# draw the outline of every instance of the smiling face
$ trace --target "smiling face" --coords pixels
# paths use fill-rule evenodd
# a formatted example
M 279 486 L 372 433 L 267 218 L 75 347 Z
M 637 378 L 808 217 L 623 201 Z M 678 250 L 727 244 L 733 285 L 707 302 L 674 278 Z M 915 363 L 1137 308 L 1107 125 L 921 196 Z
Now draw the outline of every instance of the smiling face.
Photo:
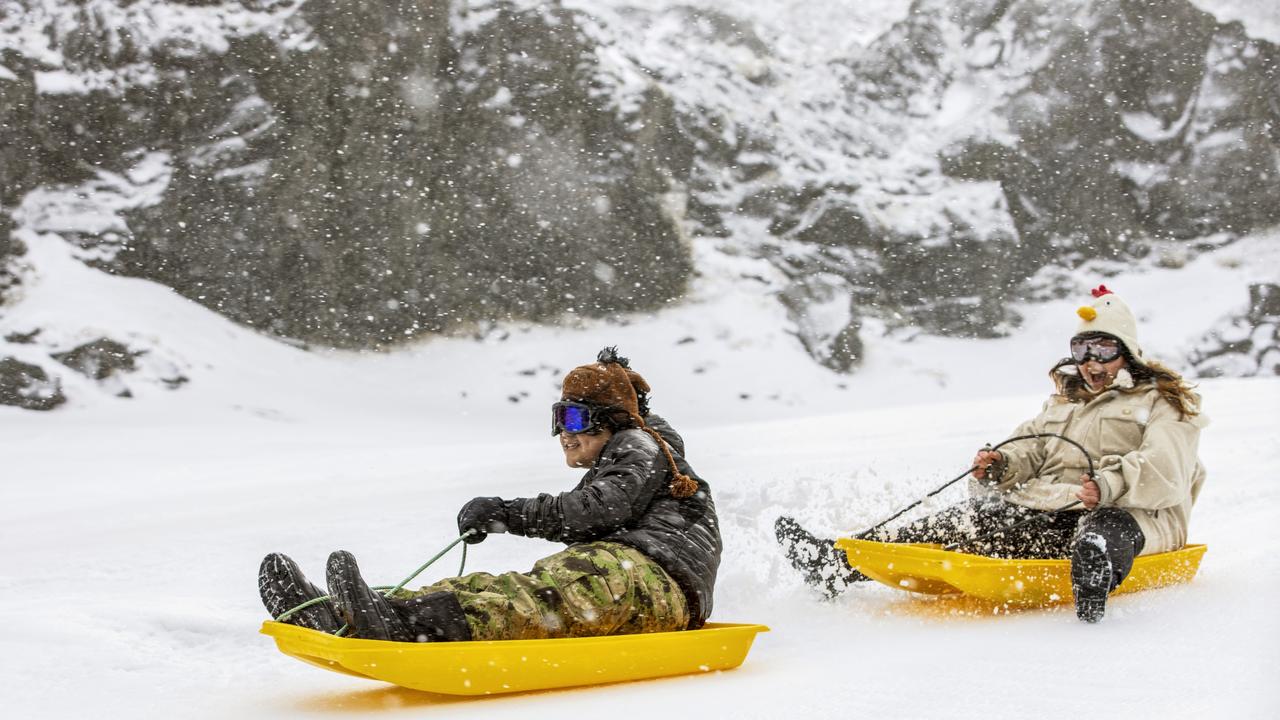
M 565 457 L 566 463 L 569 467 L 588 468 L 592 466 L 599 457 L 604 447 L 612 436 L 612 432 L 602 428 L 593 434 L 589 433 L 570 433 L 566 431 L 560 432 L 558 436 Z
M 1109 386 L 1115 378 L 1117 373 L 1128 364 L 1122 354 L 1109 362 L 1104 363 L 1092 358 L 1083 363 L 1077 365 L 1081 377 L 1093 392 L 1098 392 Z

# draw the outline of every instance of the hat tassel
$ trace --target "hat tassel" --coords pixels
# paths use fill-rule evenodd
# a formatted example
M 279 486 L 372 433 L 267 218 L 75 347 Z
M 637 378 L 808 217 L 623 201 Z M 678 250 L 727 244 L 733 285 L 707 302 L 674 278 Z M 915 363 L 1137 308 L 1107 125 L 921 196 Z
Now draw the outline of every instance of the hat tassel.
M 672 480 L 670 486 L 671 496 L 678 498 L 690 497 L 698 491 L 698 483 L 690 477 L 680 471 L 668 444 L 657 431 L 650 428 L 641 421 L 639 427 L 654 438 L 665 455 L 672 472 Z

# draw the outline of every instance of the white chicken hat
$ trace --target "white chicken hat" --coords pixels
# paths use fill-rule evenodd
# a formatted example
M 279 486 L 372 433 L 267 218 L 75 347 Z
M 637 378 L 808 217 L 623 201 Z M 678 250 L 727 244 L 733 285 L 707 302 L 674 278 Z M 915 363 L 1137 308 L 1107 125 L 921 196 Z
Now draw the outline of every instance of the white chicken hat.
M 1104 285 L 1100 285 L 1090 292 L 1095 299 L 1091 305 L 1085 305 L 1077 308 L 1077 314 L 1082 320 L 1076 332 L 1077 335 L 1088 333 L 1103 333 L 1113 336 L 1122 341 L 1134 359 L 1144 363 L 1141 348 L 1137 340 L 1136 318 L 1127 304 Z

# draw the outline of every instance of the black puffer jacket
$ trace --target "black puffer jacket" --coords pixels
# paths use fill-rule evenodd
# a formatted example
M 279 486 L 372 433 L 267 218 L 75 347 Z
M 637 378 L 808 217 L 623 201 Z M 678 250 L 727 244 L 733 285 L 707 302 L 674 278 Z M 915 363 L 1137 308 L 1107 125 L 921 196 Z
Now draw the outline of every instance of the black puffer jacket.
M 670 493 L 671 472 L 667 459 L 656 441 L 641 429 L 620 430 L 609 440 L 596 463 L 571 492 L 506 501 L 507 529 L 513 534 L 557 540 L 568 544 L 601 540 L 617 542 L 638 549 L 663 567 L 681 586 L 690 607 L 690 629 L 702 627 L 712 610 L 714 585 L 722 549 L 717 517 L 708 484 L 695 474 L 683 457 L 684 441 L 660 418 L 651 414 L 645 418 L 648 425 L 666 438 L 681 471 L 698 482 L 698 491 L 688 498 L 674 498 Z
M 684 440 L 664 418 L 652 413 L 644 414 L 644 421 L 648 427 L 658 432 L 667 442 L 674 455 L 682 457 L 685 455 L 685 447 Z

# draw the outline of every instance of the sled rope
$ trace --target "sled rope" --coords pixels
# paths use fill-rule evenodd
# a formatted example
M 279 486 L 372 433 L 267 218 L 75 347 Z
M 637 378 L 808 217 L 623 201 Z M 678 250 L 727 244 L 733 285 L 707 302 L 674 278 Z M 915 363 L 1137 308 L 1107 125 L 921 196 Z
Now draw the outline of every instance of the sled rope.
M 437 560 L 443 556 L 455 546 L 477 531 L 470 529 L 462 534 L 434 556 L 385 594 L 390 594 L 399 590 L 414 579 Z M 464 543 L 462 554 L 462 560 L 458 575 L 461 576 L 465 569 L 467 549 Z
M 926 501 L 929 497 L 933 497 L 979 468 L 975 465 L 960 475 L 937 488 L 859 535 L 864 538 Z M 1055 437 L 1068 443 L 1080 450 L 1085 457 L 1088 464 L 1088 474 L 1090 478 L 1096 478 L 1092 458 L 1081 444 L 1060 434 L 1054 433 L 1034 433 L 1009 438 L 993 446 L 988 445 L 984 450 L 996 450 L 1010 443 L 1021 440 L 1045 437 Z M 1076 503 L 1051 512 L 1056 513 L 1073 507 Z
M 384 591 L 384 595 L 389 595 L 401 589 L 457 545 L 476 531 L 469 529 L 428 560 L 410 575 L 394 586 L 375 586 L 370 589 Z M 332 595 L 322 595 L 298 605 L 286 611 L 273 620 L 283 622 L 296 613 L 319 603 L 332 599 Z M 467 549 L 465 543 L 463 546 L 461 562 L 458 575 L 463 575 L 466 566 Z M 345 625 L 334 634 L 341 637 L 346 629 Z

